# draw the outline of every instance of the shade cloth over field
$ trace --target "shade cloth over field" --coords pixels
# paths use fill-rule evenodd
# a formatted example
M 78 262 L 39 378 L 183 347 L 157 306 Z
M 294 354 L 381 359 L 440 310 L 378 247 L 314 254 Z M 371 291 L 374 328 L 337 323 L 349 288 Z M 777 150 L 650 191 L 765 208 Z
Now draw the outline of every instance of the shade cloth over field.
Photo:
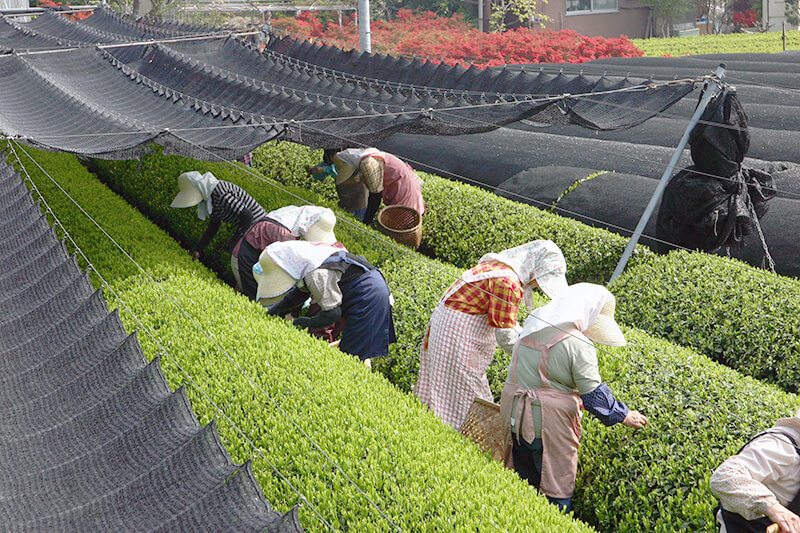
M 109 313 L 102 298 L 56 236 L 20 178 L 0 154 L 0 496 L 0 530 L 7 531 L 198 531 L 301 532 L 295 509 L 282 516 L 266 503 L 249 464 L 234 465 L 220 440 L 215 424 L 200 426 L 182 389 L 171 391 L 156 359 L 147 364 L 134 334 L 126 335 L 116 311 Z
M 140 154 L 148 142 L 156 141 L 170 152 L 200 159 L 237 158 L 270 139 L 283 138 L 314 147 L 339 148 L 361 143 L 373 144 L 396 133 L 455 135 L 483 132 L 536 115 L 538 120 L 570 121 L 596 129 L 626 128 L 642 122 L 679 100 L 694 88 L 691 81 L 651 88 L 647 78 L 569 75 L 535 75 L 511 71 L 483 70 L 379 56 L 336 52 L 322 66 L 305 61 L 303 51 L 321 58 L 321 47 L 290 39 L 271 39 L 263 53 L 247 42 L 213 28 L 182 25 L 152 25 L 100 9 L 82 22 L 73 22 L 51 12 L 24 24 L 4 18 L 0 25 L 0 81 L 0 131 L 44 148 L 107 158 L 129 158 Z M 353 60 L 381 65 L 366 76 L 350 74 Z M 566 94 L 593 93 L 591 101 Z M 141 42 L 154 39 L 169 39 L 159 44 Z

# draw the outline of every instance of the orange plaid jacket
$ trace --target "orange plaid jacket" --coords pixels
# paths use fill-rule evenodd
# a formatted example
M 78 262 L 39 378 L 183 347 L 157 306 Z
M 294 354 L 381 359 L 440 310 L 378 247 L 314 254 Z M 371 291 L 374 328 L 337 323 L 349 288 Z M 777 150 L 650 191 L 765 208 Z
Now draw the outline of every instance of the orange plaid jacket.
M 446 307 L 469 314 L 487 314 L 489 326 L 497 328 L 509 328 L 517 325 L 517 318 L 518 308 L 522 300 L 523 292 L 521 284 L 517 278 L 504 276 L 482 280 L 471 284 L 465 284 L 445 301 Z M 499 261 L 489 261 L 478 264 L 469 271 L 475 274 L 511 268 Z

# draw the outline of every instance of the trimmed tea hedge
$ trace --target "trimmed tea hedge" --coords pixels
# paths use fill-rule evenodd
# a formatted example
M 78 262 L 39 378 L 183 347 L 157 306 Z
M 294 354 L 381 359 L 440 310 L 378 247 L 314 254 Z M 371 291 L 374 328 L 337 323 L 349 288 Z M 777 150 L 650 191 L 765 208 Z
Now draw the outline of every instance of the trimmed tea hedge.
M 614 282 L 613 289 L 618 296 L 617 308 L 626 323 L 633 324 L 662 337 L 693 348 L 748 375 L 777 384 L 786 390 L 796 392 L 800 389 L 800 280 L 771 274 L 735 260 L 729 260 L 705 254 L 674 251 L 658 260 L 629 269 Z
M 703 54 L 728 54 L 735 50 L 738 53 L 772 53 L 781 52 L 783 48 L 780 32 L 767 32 L 763 33 L 740 33 L 666 38 L 631 39 L 631 42 L 643 51 L 647 57 L 696 55 Z M 786 31 L 786 50 L 800 50 L 800 31 Z
M 579 490 L 576 500 L 577 515 L 605 531 L 712 531 L 714 502 L 707 488 L 708 477 L 714 468 L 755 432 L 770 425 L 776 416 L 794 413 L 797 398 L 725 368 L 686 348 L 681 348 L 637 330 L 626 329 L 629 346 L 600 352 L 601 373 L 621 399 L 651 416 L 651 426 L 635 434 L 623 427 L 607 428 L 587 416 L 581 451 Z M 430 312 L 456 270 L 408 252 L 384 261 L 381 265 L 397 301 L 397 322 L 410 333 L 400 342 L 417 342 L 421 337 Z M 386 375 L 401 386 L 408 387 L 414 380 L 415 369 L 409 361 L 398 360 Z M 500 362 L 492 379 L 493 390 L 497 393 L 504 377 L 504 363 Z M 116 173 L 113 178 L 120 182 L 144 179 L 140 176 Z M 362 233 L 360 247 L 368 250 L 370 237 Z M 417 347 L 400 347 L 413 357 Z M 344 241 L 351 249 L 356 243 Z
M 216 281 L 208 271 L 180 250 L 178 245 L 81 168 L 73 156 L 36 152 L 36 158 L 104 228 L 111 228 L 120 243 L 157 281 L 136 273 L 125 264 L 129 262 L 70 201 L 26 161 L 36 183 L 67 228 L 125 305 L 119 309 L 128 330 L 139 328 L 139 340 L 149 358 L 167 351 L 192 378 L 186 388 L 200 422 L 207 423 L 219 415 L 219 430 L 235 460 L 244 462 L 255 452 L 228 421 L 232 420 L 279 470 L 337 530 L 388 531 L 394 528 L 294 426 L 293 420 L 334 460 L 401 529 L 496 531 L 516 529 L 520 524 L 532 531 L 589 531 L 587 526 L 562 515 L 509 471 L 485 456 L 433 416 L 412 397 L 403 393 L 353 359 L 283 322 L 265 316 L 262 309 Z M 260 454 L 254 455 L 254 470 L 268 500 L 284 511 L 299 499 L 287 482 L 281 479 Z M 169 357 L 162 357 L 162 366 L 173 388 L 185 383 L 186 377 Z M 327 531 L 306 504 L 300 512 L 308 531 Z M 195 319 L 213 337 L 213 342 L 194 326 Z M 167 293 L 189 317 L 162 294 Z M 255 380 L 255 386 L 239 369 Z M 146 332 L 155 332 L 158 342 Z
M 625 272 L 614 282 L 613 289 L 618 299 L 618 318 L 622 321 L 701 352 L 748 375 L 774 383 L 791 392 L 800 391 L 800 280 L 771 274 L 738 261 L 696 252 L 674 252 L 666 256 L 656 255 L 644 247 L 637 247 Z M 423 191 L 429 210 L 424 219 L 424 244 L 437 258 L 468 269 L 487 251 L 509 248 L 536 238 L 551 238 L 563 250 L 568 266 L 568 277 L 571 282 L 586 281 L 605 283 L 610 277 L 627 240 L 614 234 L 501 197 L 476 187 L 426 175 Z M 256 159 L 265 162 L 279 160 L 281 145 L 266 148 Z M 289 154 L 303 151 L 292 145 Z M 296 178 L 283 178 L 289 183 Z
M 423 220 L 423 251 L 463 269 L 471 268 L 485 252 L 507 249 L 535 239 L 552 239 L 562 250 L 569 266 L 568 276 L 571 281 L 584 281 L 603 283 L 609 278 L 627 242 L 624 238 L 609 232 L 523 204 L 504 199 L 483 189 L 419 172 L 424 180 L 422 191 L 428 208 Z M 268 176 L 287 185 L 312 188 L 333 202 L 337 196 L 330 182 L 319 182 L 305 176 L 304 165 L 321 160 L 321 151 L 314 151 L 289 142 L 263 144 L 254 153 L 254 165 Z M 649 249 L 638 245 L 631 259 L 631 265 L 655 256 Z

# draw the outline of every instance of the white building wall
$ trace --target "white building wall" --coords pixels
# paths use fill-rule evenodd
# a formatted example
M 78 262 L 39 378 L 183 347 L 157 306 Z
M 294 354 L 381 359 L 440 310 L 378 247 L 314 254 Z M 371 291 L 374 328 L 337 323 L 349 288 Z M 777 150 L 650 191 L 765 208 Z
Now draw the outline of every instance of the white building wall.
M 762 12 L 764 15 L 765 22 L 769 23 L 769 31 L 782 31 L 782 25 L 785 19 L 785 0 L 762 0 Z M 787 24 L 786 27 L 787 30 L 796 29 L 794 26 Z
M 19 8 L 26 8 L 30 7 L 29 4 L 29 0 L 0 0 L 0 9 Z

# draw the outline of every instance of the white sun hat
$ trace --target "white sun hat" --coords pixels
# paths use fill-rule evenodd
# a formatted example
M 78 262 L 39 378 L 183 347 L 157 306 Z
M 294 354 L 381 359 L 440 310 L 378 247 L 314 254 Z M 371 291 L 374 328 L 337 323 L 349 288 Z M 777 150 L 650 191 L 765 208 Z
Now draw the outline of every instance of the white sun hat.
M 573 327 L 581 332 L 588 338 L 598 343 L 610 346 L 626 346 L 626 340 L 614 318 L 615 306 L 615 296 L 603 286 L 589 283 L 579 283 L 567 287 L 546 305 L 535 309 L 525 321 L 520 337 L 525 337 L 549 327 L 556 327 L 563 329 Z
M 478 262 L 494 260 L 504 263 L 514 270 L 524 287 L 526 306 L 532 307 L 532 300 L 529 287 L 525 286 L 535 279 L 542 291 L 550 298 L 554 298 L 568 286 L 565 275 L 566 271 L 566 264 L 563 254 L 557 245 L 549 240 L 537 240 L 497 253 L 485 254 Z
M 256 299 L 280 299 L 293 285 L 319 266 L 332 255 L 343 250 L 327 244 L 303 241 L 284 241 L 273 243 L 266 247 L 259 256 L 259 260 L 253 267 L 253 273 L 258 285 Z
M 308 241 L 330 244 L 337 242 L 333 229 L 336 223 L 336 217 L 332 209 L 311 205 L 306 206 L 286 206 L 270 212 L 267 216 L 289 229 L 293 236 Z
M 282 269 L 270 258 L 265 249 L 260 255 L 258 261 L 253 267 L 253 275 L 257 283 L 256 301 L 262 302 L 262 305 L 269 306 L 279 302 L 283 296 L 297 281 Z
M 169 206 L 173 208 L 184 208 L 198 206 L 198 218 L 205 220 L 208 214 L 212 212 L 212 205 L 211 194 L 216 187 L 219 181 L 212 173 L 208 172 L 201 174 L 196 171 L 189 171 L 181 174 L 178 179 L 179 192 Z
M 338 185 L 347 181 L 354 176 L 359 168 L 360 163 L 363 158 L 381 152 L 375 148 L 351 148 L 339 152 L 333 156 L 333 162 L 337 170 L 337 176 L 334 183 Z
M 336 223 L 336 217 L 332 210 L 327 209 L 322 212 L 317 220 L 302 236 L 303 240 L 328 244 L 333 244 L 338 242 L 334 232 L 334 227 Z

